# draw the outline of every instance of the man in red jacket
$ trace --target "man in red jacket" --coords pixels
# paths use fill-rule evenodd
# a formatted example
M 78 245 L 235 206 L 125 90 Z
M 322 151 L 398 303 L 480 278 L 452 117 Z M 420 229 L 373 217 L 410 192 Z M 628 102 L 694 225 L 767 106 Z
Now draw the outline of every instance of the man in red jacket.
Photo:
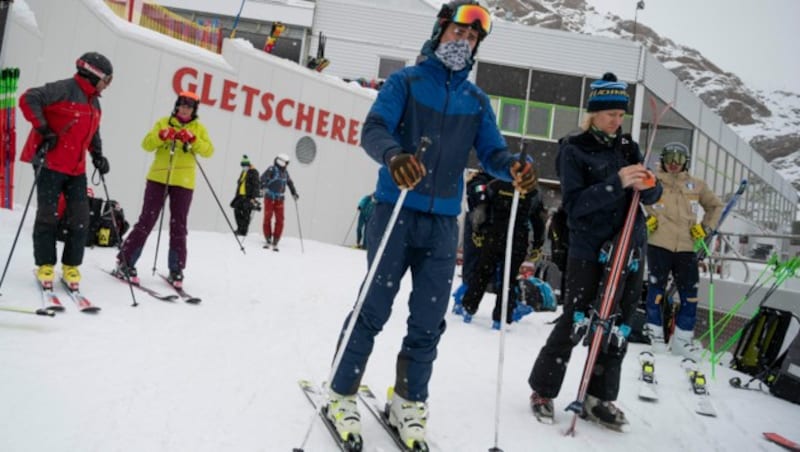
M 103 175 L 109 172 L 109 161 L 103 156 L 99 128 L 101 113 L 99 98 L 102 91 L 111 83 L 113 68 L 107 57 L 95 52 L 88 52 L 76 60 L 77 73 L 71 78 L 57 81 L 29 89 L 20 97 L 20 108 L 25 118 L 33 125 L 21 155 L 21 160 L 32 163 L 38 170 L 37 186 L 37 210 L 33 233 L 35 263 L 37 267 L 37 277 L 43 286 L 51 288 L 55 274 L 54 267 L 56 263 L 57 207 L 60 193 L 65 195 L 68 231 L 62 256 L 62 279 L 71 289 L 77 289 L 80 279 L 79 267 L 82 262 L 89 222 L 89 209 L 87 200 L 86 151 L 89 151 L 94 167 Z

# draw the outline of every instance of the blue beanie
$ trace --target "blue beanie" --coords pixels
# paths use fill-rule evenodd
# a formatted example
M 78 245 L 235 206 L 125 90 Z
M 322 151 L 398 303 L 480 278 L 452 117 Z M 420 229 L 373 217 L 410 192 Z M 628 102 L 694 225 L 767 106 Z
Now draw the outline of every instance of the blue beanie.
M 627 83 L 618 81 L 614 74 L 609 72 L 603 75 L 602 79 L 592 82 L 590 86 L 591 90 L 589 94 L 587 109 L 588 112 L 617 109 L 627 111 L 628 109 L 629 97 L 626 91 L 627 87 Z

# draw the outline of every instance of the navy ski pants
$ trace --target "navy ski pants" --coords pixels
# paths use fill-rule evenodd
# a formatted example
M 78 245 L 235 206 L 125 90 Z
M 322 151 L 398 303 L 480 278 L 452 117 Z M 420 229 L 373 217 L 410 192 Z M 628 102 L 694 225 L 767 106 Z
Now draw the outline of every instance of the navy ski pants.
M 677 328 L 686 331 L 693 331 L 696 323 L 696 314 L 698 298 L 699 271 L 697 258 L 695 252 L 673 252 L 657 246 L 648 245 L 647 258 L 649 276 L 646 306 L 647 310 L 647 322 L 656 325 L 662 325 L 662 302 L 672 303 L 672 300 L 663 300 L 670 273 L 672 275 L 680 300 L 680 307 L 675 320 Z
M 355 394 L 362 379 L 367 362 L 374 345 L 374 338 L 389 319 L 394 301 L 404 274 L 411 269 L 412 289 L 408 302 L 407 332 L 397 359 L 395 389 L 397 394 L 411 401 L 425 401 L 428 397 L 428 386 L 440 338 L 446 327 L 444 317 L 447 310 L 455 267 L 458 227 L 456 217 L 446 216 L 402 209 L 392 231 L 370 287 L 361 287 L 367 294 L 331 385 L 332 389 L 339 394 Z M 378 203 L 367 226 L 367 257 L 369 267 L 373 262 L 393 209 L 393 204 Z M 344 332 L 352 316 L 352 312 L 345 321 Z

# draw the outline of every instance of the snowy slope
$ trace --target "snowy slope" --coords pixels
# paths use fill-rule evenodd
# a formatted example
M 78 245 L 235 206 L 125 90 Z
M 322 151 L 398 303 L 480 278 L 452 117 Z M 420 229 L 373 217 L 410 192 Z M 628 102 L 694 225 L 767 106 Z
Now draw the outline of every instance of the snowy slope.
M 352 304 L 366 269 L 364 252 L 305 240 L 302 254 L 299 239 L 286 237 L 279 253 L 263 250 L 257 232 L 248 236 L 244 255 L 230 234 L 190 232 L 186 290 L 205 299 L 200 306 L 158 301 L 136 291 L 139 307 L 132 307 L 128 288 L 102 272 L 114 262 L 114 249 L 88 249 L 82 271 L 84 292 L 104 309 L 97 315 L 80 314 L 69 304 L 65 313 L 51 319 L 0 311 L 0 450 L 20 452 L 59 451 L 193 451 L 284 451 L 300 446 L 313 414 L 295 382 L 298 378 L 325 379 L 343 317 Z M 662 355 L 656 364 L 662 401 L 655 405 L 636 399 L 639 345 L 633 345 L 625 364 L 619 404 L 631 419 L 632 433 L 619 434 L 579 421 L 577 438 L 561 436 L 569 417 L 562 409 L 574 398 L 585 349 L 577 349 L 562 392 L 556 401 L 557 425 L 539 425 L 529 411 L 527 378 L 532 362 L 545 340 L 555 313 L 530 315 L 507 332 L 499 444 L 504 451 L 701 450 L 779 450 L 761 438 L 763 431 L 778 431 L 798 441 L 799 407 L 762 393 L 731 389 L 726 382 L 735 372 L 721 368 L 710 388 L 720 416 L 706 419 L 691 412 L 693 400 L 676 358 Z M 498 333 L 489 329 L 492 297 L 487 297 L 471 326 L 450 314 L 431 385 L 430 437 L 439 451 L 485 451 L 494 444 Z M 364 379 L 380 394 L 393 381 L 395 356 L 404 333 L 408 284 L 405 280 L 393 316 L 378 339 Z M 37 307 L 39 303 L 32 276 L 31 223 L 30 212 L 0 295 L 0 305 Z M 15 212 L 0 211 L 0 256 L 7 257 L 22 210 L 19 205 Z M 364 411 L 366 451 L 393 451 L 381 430 Z M 144 282 L 166 293 L 170 289 L 148 271 L 153 264 L 154 235 L 138 265 Z M 335 447 L 316 418 L 305 451 L 331 451 Z M 166 252 L 163 240 L 157 269 L 165 271 Z

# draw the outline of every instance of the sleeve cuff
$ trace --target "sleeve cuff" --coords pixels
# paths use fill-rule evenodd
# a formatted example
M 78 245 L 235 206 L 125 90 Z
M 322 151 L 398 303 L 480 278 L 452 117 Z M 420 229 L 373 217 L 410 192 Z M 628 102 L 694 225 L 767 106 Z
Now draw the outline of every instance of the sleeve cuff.
M 388 167 L 391 160 L 394 157 L 402 152 L 402 148 L 391 148 L 384 153 L 383 157 L 383 161 L 384 165 Z

